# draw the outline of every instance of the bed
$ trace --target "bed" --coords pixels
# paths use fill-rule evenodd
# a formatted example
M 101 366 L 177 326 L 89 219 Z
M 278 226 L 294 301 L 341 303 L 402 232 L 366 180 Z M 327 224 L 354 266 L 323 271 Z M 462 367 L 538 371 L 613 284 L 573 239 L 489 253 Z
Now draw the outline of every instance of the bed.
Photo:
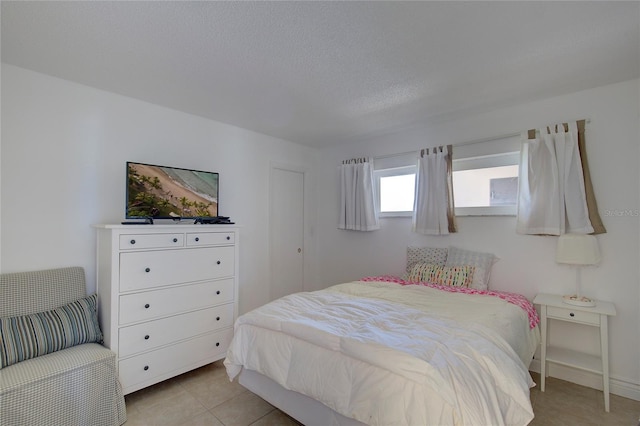
M 528 390 L 535 385 L 527 369 L 540 339 L 537 312 L 527 299 L 517 294 L 438 284 L 392 277 L 369 277 L 361 280 L 335 285 L 319 291 L 292 294 L 276 300 L 239 317 L 236 323 L 234 337 L 224 362 L 230 379 L 237 378 L 242 385 L 307 426 L 350 425 L 526 425 L 534 418 Z

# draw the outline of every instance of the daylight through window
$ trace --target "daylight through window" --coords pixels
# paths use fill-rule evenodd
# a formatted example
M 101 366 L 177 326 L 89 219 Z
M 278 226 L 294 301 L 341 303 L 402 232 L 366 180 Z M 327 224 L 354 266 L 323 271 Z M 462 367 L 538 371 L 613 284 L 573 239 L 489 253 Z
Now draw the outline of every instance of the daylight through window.
M 453 181 L 456 215 L 515 215 L 518 189 L 518 175 L 519 171 L 518 162 L 519 152 L 467 158 L 453 161 Z
M 476 155 L 456 158 L 456 150 L 454 146 L 453 175 L 453 189 L 455 201 L 455 215 L 460 216 L 501 215 L 515 215 L 517 202 L 519 164 L 519 152 L 500 152 L 487 155 Z M 416 156 L 412 155 L 402 159 L 403 165 L 398 158 L 394 158 L 394 163 L 390 166 L 381 161 L 376 167 L 374 174 L 380 217 L 412 216 L 415 192 Z
M 415 174 L 416 166 L 408 166 L 374 171 L 374 175 L 378 199 L 379 212 L 381 217 L 398 216 L 411 216 L 413 209 L 415 182 Z

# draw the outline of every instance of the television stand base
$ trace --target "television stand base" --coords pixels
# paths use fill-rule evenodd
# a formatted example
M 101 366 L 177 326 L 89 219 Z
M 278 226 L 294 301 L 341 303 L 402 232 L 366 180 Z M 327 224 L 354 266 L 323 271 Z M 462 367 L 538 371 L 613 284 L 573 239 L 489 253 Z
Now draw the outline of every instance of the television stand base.
M 154 223 L 152 218 L 150 217 L 144 219 L 144 222 L 124 221 L 120 223 L 123 225 L 151 225 Z

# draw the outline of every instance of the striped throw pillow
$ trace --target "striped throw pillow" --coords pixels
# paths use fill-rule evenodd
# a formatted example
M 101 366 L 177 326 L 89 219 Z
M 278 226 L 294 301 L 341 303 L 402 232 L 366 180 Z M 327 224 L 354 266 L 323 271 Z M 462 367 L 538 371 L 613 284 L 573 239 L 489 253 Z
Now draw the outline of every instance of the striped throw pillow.
M 464 287 L 468 287 L 472 281 L 475 268 L 469 265 L 449 267 L 425 263 L 419 263 L 414 265 L 407 279 L 410 282 L 427 282 L 445 286 Z
M 13 364 L 80 344 L 94 342 L 102 342 L 102 335 L 97 318 L 96 307 L 97 298 L 95 294 L 86 298 L 80 299 L 70 304 L 49 311 L 22 316 L 0 318 L 0 369 Z

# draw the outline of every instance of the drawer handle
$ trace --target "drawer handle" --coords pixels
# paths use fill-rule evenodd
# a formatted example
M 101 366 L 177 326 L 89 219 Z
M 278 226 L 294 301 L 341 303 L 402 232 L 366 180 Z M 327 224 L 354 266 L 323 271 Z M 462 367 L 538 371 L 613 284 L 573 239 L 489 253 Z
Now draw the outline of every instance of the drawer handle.
M 144 305 L 145 309 L 151 308 L 150 307 L 150 303 L 149 305 L 148 303 Z
M 216 294 L 218 295 L 222 292 L 219 290 L 215 292 L 217 293 Z
M 572 317 L 576 316 L 575 315 L 572 311 L 569 315 Z
M 219 342 L 216 342 L 216 347 L 217 347 L 221 344 Z
M 173 238 L 173 242 L 175 243 L 179 240 L 177 238 Z
M 135 238 L 134 240 L 133 238 L 131 241 L 130 239 L 130 244 L 134 245 L 136 242 Z
M 150 268 L 146 267 L 148 268 L 145 268 L 145 272 L 148 273 L 150 272 Z
M 220 319 L 219 315 L 217 318 L 216 316 L 216 321 L 219 321 Z
M 143 371 L 145 371 L 149 370 L 149 366 L 147 365 L 145 365 L 143 369 L 145 370 Z
M 227 236 L 226 239 L 229 240 L 230 240 L 230 236 Z
M 145 335 L 144 338 L 146 340 L 147 340 L 151 337 L 149 335 Z
M 199 237 L 196 237 L 195 240 L 197 243 L 199 241 Z
M 219 260 L 216 262 L 219 266 L 221 263 L 221 261 Z

